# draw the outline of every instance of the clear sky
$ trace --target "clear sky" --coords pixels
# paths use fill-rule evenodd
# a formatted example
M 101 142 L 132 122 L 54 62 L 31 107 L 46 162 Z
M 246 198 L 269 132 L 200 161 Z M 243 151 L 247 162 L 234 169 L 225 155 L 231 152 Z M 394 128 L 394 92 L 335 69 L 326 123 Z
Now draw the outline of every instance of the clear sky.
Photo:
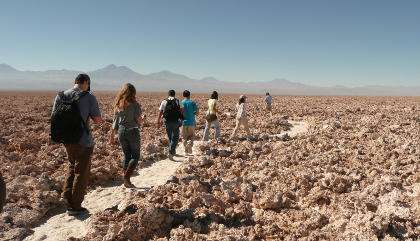
M 229 81 L 261 81 L 283 78 L 308 84 L 321 85 L 420 85 L 420 0 L 291 0 L 287 1 L 277 0 L 165 0 L 136 1 L 124 0 L 49 0 L 0 0 L 0 63 L 4 62 L 22 70 L 73 69 L 88 71 L 110 64 L 125 65 L 142 74 L 167 70 L 197 78 L 210 76 Z

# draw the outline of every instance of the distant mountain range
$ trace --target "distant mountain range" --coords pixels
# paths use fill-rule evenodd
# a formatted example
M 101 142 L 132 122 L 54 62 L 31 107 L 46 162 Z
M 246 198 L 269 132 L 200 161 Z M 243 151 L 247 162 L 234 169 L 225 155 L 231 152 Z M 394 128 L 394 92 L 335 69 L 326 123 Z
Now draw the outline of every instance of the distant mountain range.
M 263 94 L 266 92 L 279 95 L 371 95 L 376 96 L 380 95 L 393 96 L 420 96 L 420 86 L 370 86 L 352 87 L 338 86 L 324 87 L 308 85 L 283 79 L 275 79 L 270 81 L 238 82 L 221 81 L 212 77 L 208 77 L 200 79 L 193 79 L 187 76 L 167 71 L 163 71 L 146 75 L 138 73 L 125 66 L 117 66 L 112 64 L 94 71 L 88 72 L 92 80 L 92 90 L 116 90 L 120 88 L 123 83 L 130 82 L 134 84 L 139 91 L 166 91 L 169 89 L 181 90 L 188 89 L 194 92 L 208 93 L 213 90 L 217 90 L 223 93 L 236 93 Z M 18 70 L 7 64 L 0 64 L 0 90 L 59 90 L 71 87 L 75 76 L 84 71 L 70 70 L 24 71 Z

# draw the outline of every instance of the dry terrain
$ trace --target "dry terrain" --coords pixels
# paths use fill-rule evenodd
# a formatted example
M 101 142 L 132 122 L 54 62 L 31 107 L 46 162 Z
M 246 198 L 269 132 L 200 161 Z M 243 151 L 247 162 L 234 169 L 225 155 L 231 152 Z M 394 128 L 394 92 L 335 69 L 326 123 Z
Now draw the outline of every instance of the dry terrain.
M 83 226 L 83 236 L 74 235 L 74 240 L 310 240 L 417 240 L 420 235 L 420 142 L 420 97 L 333 97 L 275 96 L 272 117 L 263 111 L 262 96 L 250 96 L 248 107 L 252 137 L 227 140 L 233 129 L 237 95 L 221 95 L 219 107 L 223 142 L 197 143 L 195 156 L 186 158 L 172 170 L 165 163 L 166 141 L 163 128 L 155 125 L 159 103 L 165 96 L 161 94 L 139 93 L 139 100 L 147 117 L 146 123 L 142 128 L 142 159 L 138 172 L 140 177 L 146 177 L 150 170 L 162 170 L 163 175 L 169 174 L 165 183 L 149 181 L 149 189 L 131 191 L 121 197 L 121 202 L 103 210 L 95 210 Z M 0 92 L 0 170 L 7 184 L 7 203 L 0 217 L 0 240 L 20 240 L 32 234 L 34 229 L 59 215 L 63 215 L 64 207 L 59 199 L 66 169 L 66 154 L 62 146 L 49 144 L 49 119 L 54 93 L 28 92 Z M 117 187 L 121 182 L 119 164 L 122 154 L 118 146 L 109 146 L 108 141 L 109 124 L 92 126 L 96 142 L 89 188 L 89 196 L 107 187 Z M 110 122 L 114 93 L 96 93 L 104 116 Z M 202 136 L 207 95 L 192 95 L 200 106 L 197 140 Z M 304 128 L 297 134 L 292 134 L 295 129 Z M 277 135 L 291 130 L 290 135 Z M 172 176 L 168 169 L 175 171 Z

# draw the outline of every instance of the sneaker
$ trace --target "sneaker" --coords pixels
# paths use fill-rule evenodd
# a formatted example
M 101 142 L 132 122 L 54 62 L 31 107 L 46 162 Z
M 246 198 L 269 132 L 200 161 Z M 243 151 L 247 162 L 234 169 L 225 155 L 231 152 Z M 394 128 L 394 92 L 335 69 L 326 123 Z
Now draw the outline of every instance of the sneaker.
M 136 188 L 136 186 L 132 184 L 129 180 L 125 180 L 123 185 L 124 185 L 125 188 Z
M 68 208 L 67 210 L 67 214 L 70 215 L 74 216 L 83 214 L 88 213 L 90 212 L 85 208 L 81 207 L 79 208 Z

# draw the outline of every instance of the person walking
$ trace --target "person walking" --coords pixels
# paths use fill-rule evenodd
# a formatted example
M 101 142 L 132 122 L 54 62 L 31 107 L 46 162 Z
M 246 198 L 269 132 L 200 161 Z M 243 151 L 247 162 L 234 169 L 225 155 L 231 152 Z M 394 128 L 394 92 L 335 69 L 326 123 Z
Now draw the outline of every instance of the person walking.
M 181 108 L 183 116 L 182 130 L 183 146 L 184 146 L 185 154 L 192 154 L 192 149 L 194 141 L 195 134 L 196 118 L 195 118 L 198 113 L 198 110 L 196 102 L 192 101 L 190 98 L 191 94 L 190 91 L 186 90 L 182 93 L 184 98 L 181 103 Z
M 91 163 L 91 159 L 94 147 L 94 141 L 89 124 L 89 119 L 93 120 L 94 123 L 99 124 L 103 122 L 96 97 L 90 91 L 90 77 L 86 74 L 80 74 L 75 78 L 74 87 L 58 94 L 55 99 L 52 111 L 51 120 L 51 136 L 52 142 L 64 144 L 69 161 L 67 175 L 62 195 L 62 199 L 67 203 L 67 210 L 70 215 L 75 215 L 87 212 L 89 211 L 81 205 L 85 197 L 90 171 Z
M 131 83 L 126 83 L 121 89 L 115 99 L 114 104 L 114 115 L 111 134 L 110 142 L 115 144 L 115 135 L 118 134 L 118 139 L 124 155 L 124 158 L 122 162 L 124 182 L 124 186 L 128 188 L 134 188 L 135 186 L 131 183 L 130 178 L 137 167 L 140 156 L 140 144 L 141 140 L 140 135 L 140 125 L 143 121 L 141 106 L 136 99 L 136 89 Z
M 265 107 L 266 111 L 271 113 L 272 109 L 272 97 L 267 91 L 265 98 L 264 97 Z
M 162 116 L 165 121 L 165 126 L 167 134 L 169 141 L 169 158 L 172 159 L 176 154 L 176 149 L 179 139 L 179 129 L 181 125 L 182 115 L 179 100 L 175 98 L 175 94 L 176 94 L 174 90 L 168 90 L 168 98 L 162 101 L 159 110 L 158 120 L 157 122 L 159 128 L 162 124 Z
M 233 132 L 231 136 L 231 139 L 235 138 L 237 134 L 238 130 L 240 126 L 243 126 L 247 134 L 248 139 L 249 138 L 251 134 L 249 128 L 247 115 L 245 101 L 246 103 L 246 96 L 242 95 L 241 95 L 238 102 L 237 106 L 236 125 Z
M 209 139 L 210 129 L 211 127 L 215 128 L 215 137 L 218 142 L 220 141 L 220 124 L 218 119 L 217 112 L 218 95 L 217 91 L 213 91 L 208 102 L 208 109 L 205 117 L 206 119 L 206 123 L 203 136 L 203 141 L 208 141 Z

